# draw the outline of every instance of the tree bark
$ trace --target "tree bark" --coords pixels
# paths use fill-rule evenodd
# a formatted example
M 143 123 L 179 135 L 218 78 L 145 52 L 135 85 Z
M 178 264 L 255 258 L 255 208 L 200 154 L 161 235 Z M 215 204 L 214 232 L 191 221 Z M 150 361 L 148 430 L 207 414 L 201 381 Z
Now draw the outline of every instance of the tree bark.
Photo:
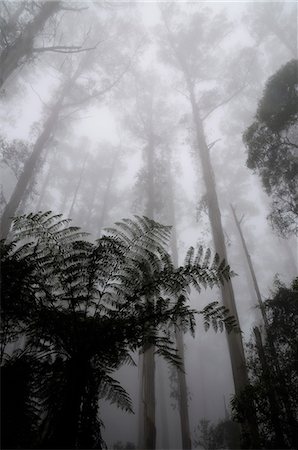
M 43 28 L 47 20 L 58 10 L 60 2 L 58 1 L 47 1 L 42 3 L 39 11 L 32 21 L 26 26 L 22 33 L 18 36 L 13 44 L 3 49 L 0 55 L 0 88 L 1 88 L 10 75 L 18 68 L 23 61 L 33 55 L 33 47 L 34 39 Z

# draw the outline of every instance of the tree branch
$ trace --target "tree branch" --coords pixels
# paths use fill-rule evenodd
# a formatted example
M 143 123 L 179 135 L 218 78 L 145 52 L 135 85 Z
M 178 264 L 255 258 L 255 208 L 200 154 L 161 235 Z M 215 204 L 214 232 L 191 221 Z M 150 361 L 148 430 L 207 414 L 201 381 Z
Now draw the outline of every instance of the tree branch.
M 90 94 L 78 101 L 64 105 L 63 108 L 66 108 L 81 105 L 81 104 L 86 102 L 86 101 L 100 97 L 109 91 L 120 82 L 123 77 L 128 71 L 132 64 L 134 57 L 137 53 L 141 44 L 140 44 L 129 61 L 125 68 L 116 79 L 112 82 L 106 87 L 100 91 L 94 91 Z
M 217 139 L 211 143 L 209 144 L 208 145 L 208 150 L 211 150 L 216 143 L 222 139 L 220 138 Z
M 208 111 L 202 118 L 203 121 L 207 118 L 216 110 L 222 106 L 228 103 L 244 89 L 247 85 L 246 83 L 239 88 L 235 91 L 229 96 L 224 99 Z
M 81 52 L 93 50 L 97 48 L 96 46 L 93 47 L 83 48 L 80 46 L 53 46 L 51 47 L 45 47 L 33 48 L 33 52 L 38 52 L 38 53 L 50 51 L 52 52 L 63 53 L 79 53 Z
M 79 8 L 64 6 L 62 6 L 58 9 L 68 11 L 76 11 L 74 12 L 78 11 L 78 12 L 89 9 L 88 7 L 79 7 Z

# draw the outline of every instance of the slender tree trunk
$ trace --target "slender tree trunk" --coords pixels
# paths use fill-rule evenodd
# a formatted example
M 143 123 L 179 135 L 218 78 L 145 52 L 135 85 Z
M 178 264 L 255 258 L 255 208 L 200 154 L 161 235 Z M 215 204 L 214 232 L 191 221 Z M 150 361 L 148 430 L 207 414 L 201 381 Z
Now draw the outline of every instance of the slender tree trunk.
M 169 438 L 169 434 L 168 423 L 166 403 L 166 399 L 165 395 L 166 391 L 164 383 L 163 361 L 159 358 L 156 365 L 157 367 L 157 376 L 159 383 L 157 387 L 157 394 L 160 401 L 160 406 L 161 438 L 161 445 L 163 450 L 170 449 Z
M 109 171 L 107 183 L 104 194 L 103 203 L 99 221 L 99 233 L 101 233 L 106 221 L 108 208 L 109 207 L 111 195 L 113 179 L 114 178 L 115 170 L 117 163 L 121 151 L 120 147 L 119 149 L 115 154 L 113 158 L 112 164 Z
M 49 168 L 41 189 L 36 207 L 35 206 L 35 211 L 37 212 L 41 210 L 41 206 L 43 202 L 46 191 L 48 187 L 50 181 L 54 172 L 56 165 L 56 158 L 57 150 L 55 150 L 54 154 L 53 159 L 50 164 L 50 166 Z
M 6 46 L 2 51 L 0 55 L 0 89 L 7 79 L 27 57 L 32 56 L 34 39 L 43 28 L 48 19 L 58 10 L 60 1 L 46 1 L 41 4 L 39 11 L 32 21 L 28 23 L 26 27 L 11 46 Z
M 182 446 L 183 450 L 191 449 L 191 439 L 188 409 L 188 398 L 185 368 L 184 345 L 183 332 L 178 328 L 176 328 L 175 333 L 176 344 L 179 357 L 181 358 L 182 364 L 182 370 L 177 368 L 179 399 L 178 403 L 180 419 Z M 170 223 L 172 226 L 172 234 L 171 247 L 173 262 L 176 267 L 178 267 L 178 253 L 177 242 L 176 223 L 174 199 L 173 185 L 172 178 L 171 169 L 170 167 L 168 176 L 169 180 L 169 197 Z
M 72 202 L 68 213 L 68 217 L 71 218 L 72 218 L 73 211 L 75 204 L 77 200 L 78 193 L 81 186 L 84 173 L 86 164 L 88 157 L 88 153 L 86 153 L 82 166 L 77 184 L 76 183 L 76 188 L 74 193 Z
M 268 321 L 267 318 L 266 313 L 259 288 L 255 273 L 252 263 L 242 231 L 240 222 L 237 218 L 237 216 L 234 207 L 230 204 L 232 211 L 233 215 L 240 237 L 243 248 L 246 258 L 247 262 L 250 272 L 254 287 L 258 302 L 264 323 L 265 329 L 267 331 L 269 327 Z
M 141 417 L 143 421 L 143 438 L 139 444 L 140 448 L 147 450 L 156 448 L 155 402 L 155 369 L 154 346 L 152 346 L 143 348 L 143 355 L 142 362 L 143 366 L 142 371 L 142 396 L 140 399 L 141 409 Z M 148 218 L 154 219 L 154 140 L 151 126 L 151 132 L 149 136 L 146 157 L 147 155 L 147 202 L 145 214 Z M 148 297 L 147 301 L 151 303 L 155 299 L 149 299 Z

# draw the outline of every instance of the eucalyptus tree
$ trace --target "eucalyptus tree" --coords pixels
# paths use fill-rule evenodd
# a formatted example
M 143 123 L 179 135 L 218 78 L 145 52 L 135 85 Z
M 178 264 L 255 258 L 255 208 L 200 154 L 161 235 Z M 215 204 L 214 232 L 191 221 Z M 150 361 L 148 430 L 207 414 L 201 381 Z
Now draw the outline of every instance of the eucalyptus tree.
M 157 91 L 158 89 L 157 79 L 156 74 L 152 73 L 148 75 L 140 74 L 135 74 L 137 93 L 135 100 L 135 106 L 133 115 L 134 119 L 130 118 L 129 121 L 130 127 L 135 136 L 139 138 L 142 148 L 144 164 L 139 173 L 136 185 L 136 190 L 137 196 L 135 204 L 148 217 L 156 220 L 158 217 L 158 204 L 159 198 L 158 193 L 160 190 L 157 185 L 156 162 L 160 144 L 162 139 L 161 127 L 164 125 L 160 119 L 161 108 L 164 107 L 163 102 L 158 99 Z M 154 346 L 146 346 L 143 350 L 143 354 L 140 360 L 142 365 L 140 383 L 140 416 L 139 447 L 153 450 L 156 446 L 155 401 L 155 351 Z M 147 300 L 150 305 L 155 303 L 155 299 L 149 296 Z M 165 127 L 163 131 L 168 130 Z
M 84 53 L 81 57 L 67 57 L 60 66 L 61 78 L 60 86 L 57 88 L 50 105 L 47 109 L 47 116 L 42 129 L 25 164 L 12 195 L 4 210 L 1 221 L 1 236 L 5 238 L 9 230 L 12 217 L 16 212 L 34 174 L 39 161 L 43 153 L 47 153 L 50 141 L 61 122 L 67 120 L 68 125 L 75 113 L 92 102 L 101 101 L 105 94 L 111 90 L 122 78 L 125 74 L 140 46 L 136 40 L 127 40 L 127 47 L 119 49 L 117 45 L 118 39 L 113 34 L 110 43 L 105 35 L 105 40 L 96 51 Z M 130 30 L 122 26 L 121 20 L 115 20 L 114 24 L 119 32 L 122 40 L 126 31 L 130 36 Z M 107 20 L 100 30 L 101 34 L 105 34 L 108 28 L 110 35 L 114 32 L 114 28 L 109 26 Z M 110 74 L 110 64 L 114 64 L 112 74 Z M 82 26 L 84 34 L 86 26 L 83 22 Z M 96 16 L 93 20 L 98 20 Z
M 175 17 L 170 10 L 163 9 L 163 15 L 166 32 L 162 52 L 174 66 L 176 70 L 180 71 L 185 83 L 192 113 L 198 156 L 201 162 L 207 197 L 208 211 L 216 250 L 225 258 L 227 257 L 215 182 L 210 155 L 210 149 L 205 135 L 204 122 L 213 109 L 222 101 L 218 92 L 213 87 L 211 93 L 204 88 L 200 89 L 200 84 L 214 79 L 216 75 L 212 70 L 212 64 L 214 56 L 214 48 L 223 38 L 230 29 L 230 25 L 226 20 L 224 16 L 220 15 L 214 17 L 210 16 L 207 10 L 203 10 L 189 18 L 184 18 L 187 22 L 175 24 Z M 235 386 L 237 392 L 246 383 L 246 376 L 243 350 L 241 340 L 237 337 L 238 342 L 233 338 L 229 339 Z M 231 284 L 222 287 L 223 302 L 231 307 L 237 318 L 234 296 Z M 193 38 L 201 30 L 201 40 Z
M 173 229 L 171 244 L 171 252 L 174 264 L 178 266 L 178 254 L 176 230 L 174 190 L 172 169 L 173 161 L 173 154 L 172 149 L 175 139 L 175 117 L 173 113 L 173 106 L 170 101 L 165 99 L 167 90 L 158 78 L 157 73 L 135 73 L 137 90 L 135 105 L 132 113 L 126 122 L 133 135 L 142 146 L 142 165 L 138 173 L 134 191 L 134 211 L 144 211 L 148 215 L 171 225 Z M 139 446 L 146 448 L 155 448 L 156 443 L 155 408 L 155 373 L 154 350 L 153 348 L 143 354 L 141 382 L 146 388 L 141 386 L 140 401 L 140 422 L 144 424 L 139 429 Z M 179 398 L 179 410 L 183 448 L 191 448 L 190 430 L 188 416 L 186 377 L 184 370 L 179 369 L 178 374 Z M 184 365 L 183 332 L 177 326 L 175 334 L 177 351 Z M 163 98 L 160 97 L 163 90 Z
M 164 60 L 173 66 L 181 74 L 184 85 L 191 110 L 198 157 L 201 163 L 203 178 L 205 186 L 208 212 L 215 249 L 227 261 L 227 253 L 215 178 L 210 155 L 210 146 L 205 129 L 207 120 L 213 112 L 230 101 L 244 89 L 246 80 L 241 79 L 236 82 L 228 71 L 229 66 L 226 62 L 227 77 L 223 77 L 220 62 L 225 56 L 221 50 L 217 51 L 226 35 L 231 32 L 231 25 L 223 14 L 215 14 L 210 10 L 202 8 L 190 17 L 185 14 L 175 14 L 175 7 L 171 5 L 162 9 L 162 14 L 165 30 L 161 38 L 161 53 Z M 227 335 L 235 390 L 239 394 L 248 384 L 248 380 L 242 339 L 241 335 Z M 238 319 L 237 311 L 232 283 L 228 281 L 221 288 L 223 304 L 232 311 L 233 315 Z M 257 424 L 253 415 L 249 423 L 252 443 L 256 447 L 258 440 Z

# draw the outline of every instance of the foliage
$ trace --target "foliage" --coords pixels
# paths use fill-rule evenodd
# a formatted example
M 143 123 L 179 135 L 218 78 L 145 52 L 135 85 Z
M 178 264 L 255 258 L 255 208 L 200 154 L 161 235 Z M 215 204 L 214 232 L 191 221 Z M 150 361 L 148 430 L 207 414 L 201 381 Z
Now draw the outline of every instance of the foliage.
M 69 226 L 69 221 L 49 212 L 39 213 L 14 218 L 11 242 L 1 242 L 2 252 L 2 320 L 5 325 L 2 331 L 2 349 L 4 368 L 9 364 L 16 368 L 20 358 L 29 357 L 39 362 L 35 371 L 34 386 L 40 386 L 36 392 L 31 389 L 24 396 L 24 403 L 37 400 L 40 413 L 33 425 L 40 430 L 35 445 L 50 448 L 99 448 L 102 444 L 100 431 L 101 423 L 98 417 L 98 399 L 105 398 L 127 411 L 133 411 L 129 395 L 110 375 L 123 363 L 133 363 L 130 352 L 153 345 L 157 352 L 173 364 L 179 365 L 180 361 L 170 331 L 171 327 L 179 322 L 181 329 L 194 331 L 194 312 L 186 303 L 190 284 L 200 291 L 200 284 L 211 287 L 219 284 L 230 277 L 229 267 L 216 255 L 212 260 L 210 251 L 203 252 L 201 247 L 196 251 L 192 248 L 188 251 L 184 266 L 175 269 L 166 248 L 170 235 L 170 228 L 146 218 L 125 219 L 116 224 L 116 228 L 108 229 L 103 237 L 92 243 L 78 227 Z M 200 313 L 216 327 L 223 322 L 228 329 L 231 321 L 225 313 L 214 304 Z M 25 336 L 26 345 L 21 355 L 6 356 L 7 343 L 14 342 L 18 336 Z M 18 445 L 24 445 L 21 437 Z
M 113 445 L 113 449 L 116 450 L 126 449 L 127 450 L 131 449 L 131 450 L 136 448 L 134 444 L 133 443 L 128 441 L 125 445 L 120 441 L 118 441 Z
M 232 403 L 235 419 L 242 423 L 250 412 L 247 408 L 248 403 L 247 398 L 253 398 L 255 404 L 260 434 L 264 448 L 296 448 L 297 442 L 297 414 L 296 405 L 298 381 L 298 374 L 297 370 L 298 364 L 298 342 L 297 333 L 298 319 L 297 296 L 297 278 L 289 289 L 277 280 L 275 284 L 275 289 L 272 293 L 272 299 L 269 299 L 264 303 L 267 315 L 269 327 L 266 331 L 266 339 L 262 346 L 263 353 L 254 341 L 249 343 L 250 353 L 248 362 L 249 366 L 251 385 L 237 397 L 234 398 Z M 278 435 L 277 430 L 282 430 Z
M 234 422 L 228 419 L 223 420 L 219 421 L 216 425 L 210 424 L 210 420 L 202 419 L 197 427 L 197 439 L 194 440 L 194 447 L 198 447 L 203 448 L 207 450 L 212 449 L 235 449 L 240 447 L 240 436 L 239 429 L 238 425 Z
M 247 166 L 259 174 L 265 189 L 272 199 L 272 211 L 269 217 L 273 225 L 282 235 L 297 234 L 297 227 L 296 223 L 298 214 L 297 203 L 297 178 L 298 164 L 296 155 L 298 146 L 297 125 L 298 112 L 297 81 L 297 60 L 291 60 L 268 80 L 263 96 L 259 104 L 255 121 L 245 132 L 243 138 L 248 150 Z

